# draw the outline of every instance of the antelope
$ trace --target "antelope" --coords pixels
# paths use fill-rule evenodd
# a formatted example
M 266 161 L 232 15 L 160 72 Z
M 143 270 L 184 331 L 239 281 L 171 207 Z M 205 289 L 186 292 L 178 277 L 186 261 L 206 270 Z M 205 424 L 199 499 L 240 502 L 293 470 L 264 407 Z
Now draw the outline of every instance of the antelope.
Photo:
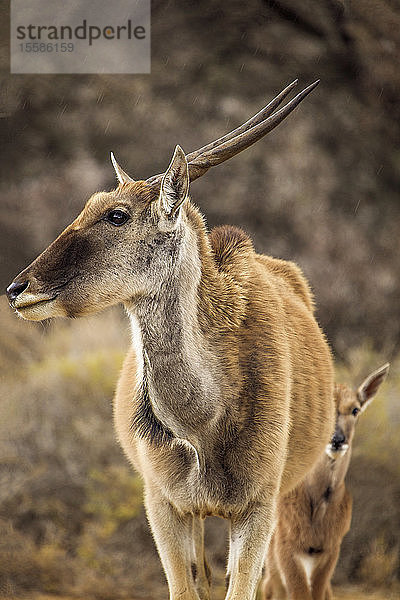
M 388 363 L 369 375 L 355 392 L 344 384 L 335 384 L 334 393 L 337 412 L 335 429 L 331 441 L 311 471 L 295 489 L 278 501 L 278 521 L 268 551 L 266 563 L 266 576 L 263 582 L 263 600 L 331 600 L 333 596 L 330 582 L 339 556 L 342 539 L 350 528 L 352 509 L 352 498 L 345 485 L 345 479 L 350 462 L 352 443 L 356 424 L 360 415 L 372 401 L 387 374 L 389 367 Z
M 146 512 L 169 586 L 170 600 L 209 600 L 210 576 L 204 552 L 203 526 L 206 515 L 217 515 L 230 520 L 227 600 L 254 600 L 272 530 L 278 494 L 292 489 L 315 462 L 329 438 L 334 424 L 333 373 L 330 349 L 315 319 L 312 294 L 300 269 L 295 264 L 256 253 L 249 237 L 238 228 L 223 225 L 208 233 L 203 216 L 189 198 L 189 184 L 211 168 L 245 149 L 278 125 L 319 83 L 310 85 L 277 110 L 297 81 L 288 86 L 255 116 L 230 133 L 187 155 L 177 145 L 166 172 L 143 181 L 131 178 L 110 154 L 118 181 L 117 189 L 92 195 L 79 215 L 42 254 L 20 273 L 6 291 L 12 308 L 24 319 L 40 320 L 52 317 L 81 317 L 122 302 L 130 319 L 132 342 L 117 385 L 114 404 L 116 434 L 127 456 L 144 481 Z

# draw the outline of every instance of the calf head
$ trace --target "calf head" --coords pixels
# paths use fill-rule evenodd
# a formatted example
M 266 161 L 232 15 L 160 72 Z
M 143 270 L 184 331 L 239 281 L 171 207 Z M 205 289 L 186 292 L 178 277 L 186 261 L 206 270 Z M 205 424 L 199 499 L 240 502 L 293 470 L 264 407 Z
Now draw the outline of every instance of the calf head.
M 326 452 L 331 459 L 336 459 L 344 455 L 351 446 L 354 434 L 356 424 L 360 415 L 372 401 L 385 378 L 389 369 L 389 362 L 370 374 L 362 383 L 356 391 L 343 384 L 335 384 L 335 398 L 337 413 L 335 431 L 330 443 L 326 447 Z

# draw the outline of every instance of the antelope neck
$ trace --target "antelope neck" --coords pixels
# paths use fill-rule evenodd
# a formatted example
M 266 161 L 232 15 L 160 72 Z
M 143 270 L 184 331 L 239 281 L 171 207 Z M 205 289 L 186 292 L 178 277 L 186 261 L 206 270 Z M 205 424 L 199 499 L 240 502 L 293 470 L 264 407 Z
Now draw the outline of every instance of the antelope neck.
M 201 264 L 194 231 L 188 231 L 177 261 L 167 281 L 162 284 L 157 294 L 151 297 L 142 297 L 130 312 L 133 337 L 138 355 L 142 357 L 142 387 L 146 386 L 146 396 L 156 419 L 164 429 L 175 437 L 187 440 L 197 448 L 201 439 L 202 429 L 217 419 L 219 393 L 216 374 L 216 359 L 202 333 L 198 321 L 198 289 L 201 279 Z

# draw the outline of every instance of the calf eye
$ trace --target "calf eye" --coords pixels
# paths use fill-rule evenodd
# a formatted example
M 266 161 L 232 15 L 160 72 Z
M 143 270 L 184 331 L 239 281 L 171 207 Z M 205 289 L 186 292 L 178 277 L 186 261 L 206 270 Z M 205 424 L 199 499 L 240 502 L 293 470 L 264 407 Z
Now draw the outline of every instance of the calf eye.
M 358 416 L 357 415 L 360 411 L 360 409 L 358 408 L 354 408 L 352 411 L 352 415 L 354 416 Z
M 123 211 L 118 209 L 110 211 L 105 217 L 105 220 L 111 223 L 116 226 L 120 226 L 124 224 L 128 221 L 129 217 L 129 215 Z

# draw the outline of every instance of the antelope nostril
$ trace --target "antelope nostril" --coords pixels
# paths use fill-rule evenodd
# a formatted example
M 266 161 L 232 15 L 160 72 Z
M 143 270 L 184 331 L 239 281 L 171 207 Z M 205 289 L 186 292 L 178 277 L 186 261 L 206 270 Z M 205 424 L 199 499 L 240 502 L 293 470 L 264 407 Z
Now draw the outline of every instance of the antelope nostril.
M 346 442 L 345 437 L 342 431 L 336 431 L 332 439 L 332 444 L 335 448 L 339 448 L 339 447 Z
M 12 302 L 25 290 L 26 290 L 29 284 L 29 282 L 13 282 L 7 289 L 6 291 L 9 301 Z

